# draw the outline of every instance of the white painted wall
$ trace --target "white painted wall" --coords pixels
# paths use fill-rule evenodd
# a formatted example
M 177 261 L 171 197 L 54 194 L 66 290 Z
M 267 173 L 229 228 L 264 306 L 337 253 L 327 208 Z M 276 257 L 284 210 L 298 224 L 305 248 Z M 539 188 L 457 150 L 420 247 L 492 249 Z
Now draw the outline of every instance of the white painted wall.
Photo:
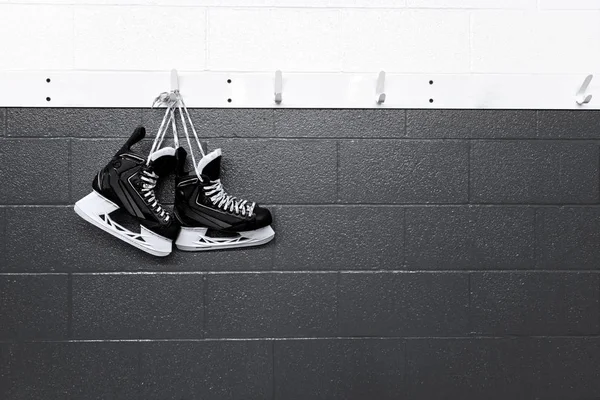
M 600 70 L 600 0 L 221 0 L 36 0 L 0 0 L 0 71 L 76 70 L 145 71 L 169 70 L 174 67 L 182 71 L 273 71 L 366 72 L 384 69 L 389 72 L 424 73 L 562 73 L 586 73 Z

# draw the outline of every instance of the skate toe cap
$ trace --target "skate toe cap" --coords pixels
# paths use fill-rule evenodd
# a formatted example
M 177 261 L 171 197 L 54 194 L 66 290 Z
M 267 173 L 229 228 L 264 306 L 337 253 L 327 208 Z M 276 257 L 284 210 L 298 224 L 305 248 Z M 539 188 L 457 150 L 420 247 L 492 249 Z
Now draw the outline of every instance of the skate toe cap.
M 254 211 L 256 218 L 256 222 L 257 228 L 264 227 L 272 224 L 272 216 L 269 210 L 265 208 L 258 206 L 254 207 Z

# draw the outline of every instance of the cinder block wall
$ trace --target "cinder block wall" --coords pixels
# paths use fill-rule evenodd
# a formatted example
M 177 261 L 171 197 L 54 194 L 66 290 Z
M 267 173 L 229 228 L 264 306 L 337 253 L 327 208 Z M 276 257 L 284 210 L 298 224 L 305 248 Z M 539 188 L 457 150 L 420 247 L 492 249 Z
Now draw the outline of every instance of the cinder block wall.
M 226 187 L 232 192 L 270 206 L 275 215 L 276 240 L 265 247 L 233 251 L 198 253 L 177 252 L 165 259 L 153 258 L 87 224 L 72 212 L 72 203 L 89 192 L 92 177 L 140 123 L 154 133 L 161 116 L 141 109 L 7 109 L 0 109 L 0 399 L 329 399 L 514 399 L 553 398 L 584 399 L 600 397 L 600 241 L 600 112 L 527 111 L 355 110 L 193 110 L 193 117 L 210 148 L 223 147 Z M 172 200 L 172 182 L 160 191 L 166 203 Z
M 387 72 L 406 73 L 583 74 L 598 73 L 600 52 L 596 51 L 600 38 L 600 0 L 77 0 L 0 0 L 0 36 L 19 40 L 3 40 L 0 71 L 169 71 L 172 67 L 182 71 L 259 71 L 356 72 L 375 72 L 382 69 Z M 32 96 L 40 95 L 32 89 Z

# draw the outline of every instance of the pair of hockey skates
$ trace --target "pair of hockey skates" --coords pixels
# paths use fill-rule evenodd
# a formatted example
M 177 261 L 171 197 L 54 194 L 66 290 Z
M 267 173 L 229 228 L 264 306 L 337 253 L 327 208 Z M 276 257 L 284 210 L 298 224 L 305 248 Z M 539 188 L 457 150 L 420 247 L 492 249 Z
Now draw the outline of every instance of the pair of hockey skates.
M 255 203 L 228 195 L 220 181 L 221 161 L 221 148 L 205 154 L 182 98 L 178 92 L 163 94 L 161 100 L 168 107 L 148 157 L 142 157 L 130 148 L 145 137 L 145 129 L 138 126 L 124 145 L 104 168 L 97 174 L 92 183 L 93 191 L 74 205 L 75 212 L 84 219 L 103 230 L 140 249 L 156 256 L 166 256 L 171 253 L 173 239 L 178 249 L 186 251 L 197 251 L 254 246 L 269 242 L 275 236 L 271 226 L 272 218 L 269 210 L 261 207 Z M 155 188 L 159 180 L 174 171 L 176 175 L 173 214 L 165 209 L 156 196 Z M 193 163 L 194 171 L 186 171 L 187 152 L 179 146 L 176 127 L 176 115 L 179 111 Z M 140 232 L 134 232 L 120 224 L 115 214 L 124 211 L 139 223 Z M 195 159 L 186 122 L 190 125 L 202 156 L 197 164 Z M 160 147 L 170 124 L 173 131 L 175 147 Z

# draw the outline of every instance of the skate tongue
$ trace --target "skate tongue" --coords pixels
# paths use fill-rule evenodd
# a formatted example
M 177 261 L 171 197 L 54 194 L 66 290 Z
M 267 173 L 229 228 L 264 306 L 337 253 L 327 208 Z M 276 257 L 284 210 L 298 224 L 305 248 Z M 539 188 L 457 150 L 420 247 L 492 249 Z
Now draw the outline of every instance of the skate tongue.
M 219 148 L 207 154 L 199 161 L 198 166 L 198 172 L 203 175 L 207 176 L 212 181 L 216 180 L 220 178 L 221 156 L 221 149 Z
M 150 162 L 155 173 L 161 176 L 166 175 L 173 171 L 176 165 L 176 160 L 175 156 L 176 150 L 171 147 L 166 147 L 156 151 L 150 155 Z
M 139 142 L 143 139 L 144 139 L 145 135 L 146 132 L 144 127 L 140 126 L 135 129 L 130 137 L 117 153 L 117 155 L 125 153 L 131 151 L 131 147 L 135 144 Z
M 142 126 L 137 126 L 129 139 L 130 143 L 131 141 L 130 146 L 140 141 L 145 138 L 146 129 Z

